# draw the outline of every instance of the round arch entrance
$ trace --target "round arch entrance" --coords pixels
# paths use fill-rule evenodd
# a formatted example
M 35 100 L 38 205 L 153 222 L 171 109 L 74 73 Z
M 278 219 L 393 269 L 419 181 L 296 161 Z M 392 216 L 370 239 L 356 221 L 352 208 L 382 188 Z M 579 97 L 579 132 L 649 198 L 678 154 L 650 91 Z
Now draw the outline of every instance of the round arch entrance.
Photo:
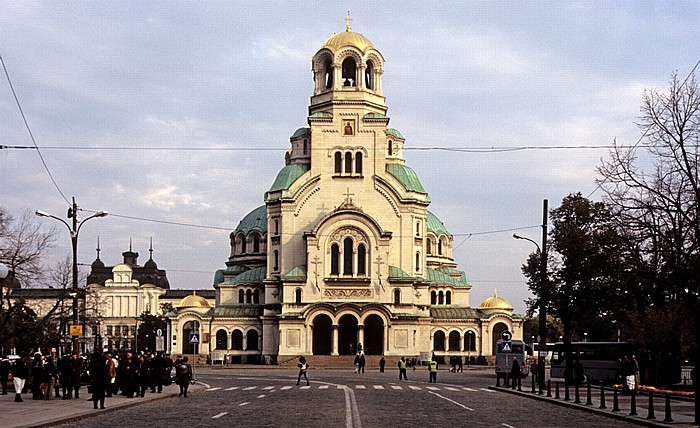
M 332 321 L 330 317 L 324 314 L 322 314 L 315 317 L 313 323 L 313 328 L 312 351 L 313 355 L 330 355 L 332 348 Z
M 498 322 L 500 323 L 495 324 L 493 329 L 492 340 L 492 347 L 491 351 L 492 355 L 496 355 L 497 345 L 497 341 L 501 339 L 501 336 L 502 332 L 508 330 L 508 326 L 504 323 Z
M 364 327 L 364 339 L 365 343 L 363 345 L 365 354 L 370 355 L 383 355 L 384 333 L 384 325 L 383 320 L 379 315 L 373 314 L 365 318 Z
M 357 342 L 358 320 L 354 315 L 346 314 L 341 317 L 339 321 L 338 332 L 338 351 L 339 355 L 351 355 L 355 353 L 357 349 Z
M 199 322 L 195 320 L 188 322 L 184 324 L 182 332 L 182 354 L 193 354 L 197 353 L 199 346 L 190 343 L 190 335 L 193 331 L 199 333 Z M 200 337 L 201 340 L 201 334 Z

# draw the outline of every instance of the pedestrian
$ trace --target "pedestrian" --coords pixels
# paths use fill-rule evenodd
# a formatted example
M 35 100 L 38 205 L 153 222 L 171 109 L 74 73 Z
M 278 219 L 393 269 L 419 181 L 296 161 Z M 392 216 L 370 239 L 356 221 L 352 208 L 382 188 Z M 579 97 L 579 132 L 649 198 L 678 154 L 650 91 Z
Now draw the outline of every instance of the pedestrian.
M 358 343 L 357 348 L 358 353 L 362 353 L 363 349 L 363 347 L 361 343 Z
M 433 358 L 429 363 L 428 367 L 429 373 L 429 383 L 436 383 L 436 382 L 438 367 L 437 360 L 436 362 Z
M 533 359 L 533 360 L 530 367 L 530 372 L 532 376 L 533 382 L 538 385 L 539 385 L 539 368 L 537 360 Z
M 70 369 L 70 360 L 69 356 L 65 355 L 59 360 L 58 367 L 58 374 L 59 380 L 62 386 L 62 399 L 67 400 L 72 398 L 71 374 Z
M 176 383 L 180 386 L 180 391 L 179 396 L 187 397 L 187 393 L 189 384 L 192 379 L 192 368 L 190 364 L 188 364 L 188 357 L 185 356 L 176 363 Z
M 405 357 L 402 356 L 398 362 L 399 374 L 399 380 L 403 379 L 402 378 L 402 376 L 404 380 L 407 380 L 407 376 L 406 372 L 407 364 Z
M 299 361 L 297 365 L 299 369 L 298 377 L 296 385 L 300 384 L 301 377 L 303 376 L 307 383 L 307 385 L 309 385 L 309 381 L 307 376 L 307 372 L 309 365 L 307 364 L 304 356 L 300 356 Z
M 417 361 L 416 357 L 413 357 L 411 360 L 410 364 L 412 367 L 414 372 L 416 369 L 417 365 Z
M 91 356 L 89 364 L 90 381 L 92 395 L 91 399 L 94 409 L 98 409 L 98 400 L 100 404 L 100 409 L 105 409 L 105 402 L 106 390 L 109 385 L 109 367 L 103 354 L 99 350 L 95 350 Z
M 355 355 L 354 360 L 354 370 L 355 374 L 358 374 L 359 372 L 359 364 L 360 356 L 359 352 Z
M 581 383 L 585 382 L 586 378 L 584 372 L 584 368 L 582 363 L 578 359 L 575 361 L 574 368 L 574 379 L 575 385 L 580 385 Z
M 30 359 L 27 354 L 20 354 L 20 359 L 16 360 L 14 364 L 11 369 L 12 378 L 15 390 L 15 402 L 23 402 L 21 395 L 23 389 L 25 385 L 26 380 L 29 374 L 30 362 L 29 364 Z
M 365 370 L 366 361 L 364 353 L 360 353 L 359 358 L 359 371 L 357 372 L 360 372 L 364 374 Z
M 9 376 L 11 369 L 11 362 L 5 355 L 0 362 L 0 381 L 2 389 L 1 395 L 7 395 Z
M 34 355 L 32 363 L 32 398 L 35 400 L 43 399 L 44 397 L 42 389 L 42 385 L 45 383 L 44 374 L 44 361 L 43 357 L 41 353 L 37 351 Z
M 151 392 L 163 393 L 162 392 L 165 375 L 165 367 L 166 363 L 164 358 L 161 352 L 157 352 L 155 356 L 152 358 L 151 362 L 153 369 L 151 380 L 152 387 Z
M 521 369 L 520 364 L 515 356 L 512 359 L 511 375 L 512 381 L 512 389 L 516 389 L 516 388 L 521 377 Z
M 458 371 L 461 373 L 463 373 L 463 363 L 462 358 L 463 357 L 459 356 L 455 358 L 457 358 L 458 366 Z
M 58 388 L 56 388 L 57 382 L 57 368 L 56 364 L 57 360 L 56 353 L 56 349 L 52 348 L 49 355 L 45 357 L 44 364 L 44 373 L 46 381 L 46 388 L 45 399 L 48 400 L 52 399 L 52 394 L 56 394 L 58 397 Z
M 386 361 L 384 357 L 385 356 L 382 356 L 379 362 L 380 369 L 380 373 L 384 373 L 384 372 Z
M 73 390 L 75 398 L 79 400 L 79 392 L 81 385 L 81 378 L 83 370 L 83 363 L 79 356 L 78 352 L 74 351 L 71 356 L 71 359 L 69 360 L 70 380 L 70 384 Z
M 115 389 L 116 385 L 117 369 L 118 368 L 117 361 L 112 357 L 111 353 L 107 352 L 104 354 L 106 361 L 108 375 L 107 384 L 105 389 L 105 393 L 106 397 L 110 397 L 114 394 L 117 394 Z

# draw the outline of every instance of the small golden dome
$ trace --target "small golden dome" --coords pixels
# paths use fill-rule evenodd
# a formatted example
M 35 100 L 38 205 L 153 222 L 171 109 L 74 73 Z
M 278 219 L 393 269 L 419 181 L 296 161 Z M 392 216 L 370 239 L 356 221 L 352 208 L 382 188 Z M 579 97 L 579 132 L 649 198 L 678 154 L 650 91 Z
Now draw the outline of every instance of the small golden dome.
M 488 298 L 481 303 L 478 309 L 494 309 L 513 310 L 512 306 L 509 302 L 502 298 L 498 297 L 495 288 L 493 297 Z
M 193 290 L 192 294 L 187 296 L 180 301 L 176 308 L 180 309 L 185 308 L 202 308 L 207 309 L 211 308 L 211 305 L 206 298 L 196 295 L 196 290 Z
M 366 37 L 364 35 L 347 30 L 347 31 L 335 34 L 325 41 L 321 48 L 322 49 L 326 48 L 334 53 L 341 48 L 348 46 L 357 48 L 363 53 L 370 49 L 376 49 L 370 40 Z

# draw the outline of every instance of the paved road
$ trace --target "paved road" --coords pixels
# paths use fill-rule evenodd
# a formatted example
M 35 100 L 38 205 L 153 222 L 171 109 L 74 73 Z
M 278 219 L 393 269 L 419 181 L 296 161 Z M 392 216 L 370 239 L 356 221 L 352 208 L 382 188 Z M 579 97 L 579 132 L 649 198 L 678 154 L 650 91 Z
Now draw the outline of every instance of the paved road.
M 87 419 L 64 426 L 93 427 L 122 427 L 127 426 L 156 427 L 168 426 L 189 427 L 207 426 L 286 427 L 343 427 L 352 428 L 424 426 L 519 427 L 551 427 L 572 426 L 601 427 L 626 427 L 637 426 L 630 423 L 489 389 L 494 380 L 491 372 L 479 371 L 454 374 L 440 371 L 437 384 L 429 384 L 426 371 L 408 372 L 410 381 L 399 381 L 397 372 L 355 374 L 350 371 L 310 371 L 311 385 L 296 386 L 295 373 L 279 369 L 259 370 L 208 370 L 198 373 L 198 380 L 210 387 L 206 391 L 183 398 L 172 398 Z

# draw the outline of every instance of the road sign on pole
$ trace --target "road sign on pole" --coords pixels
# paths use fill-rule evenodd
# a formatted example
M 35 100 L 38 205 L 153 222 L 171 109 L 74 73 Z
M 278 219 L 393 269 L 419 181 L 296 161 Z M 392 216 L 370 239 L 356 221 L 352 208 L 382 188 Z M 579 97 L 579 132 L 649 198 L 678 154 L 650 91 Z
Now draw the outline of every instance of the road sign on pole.
M 501 351 L 505 353 L 509 353 L 512 352 L 512 343 L 509 341 L 505 341 L 503 342 L 502 343 L 502 347 Z
M 196 332 L 191 332 L 189 338 L 189 343 L 193 345 L 198 345 L 200 342 L 199 338 L 199 334 Z
M 501 337 L 503 341 L 510 341 L 512 338 L 512 334 L 510 331 L 506 330 L 505 330 L 501 333 Z

